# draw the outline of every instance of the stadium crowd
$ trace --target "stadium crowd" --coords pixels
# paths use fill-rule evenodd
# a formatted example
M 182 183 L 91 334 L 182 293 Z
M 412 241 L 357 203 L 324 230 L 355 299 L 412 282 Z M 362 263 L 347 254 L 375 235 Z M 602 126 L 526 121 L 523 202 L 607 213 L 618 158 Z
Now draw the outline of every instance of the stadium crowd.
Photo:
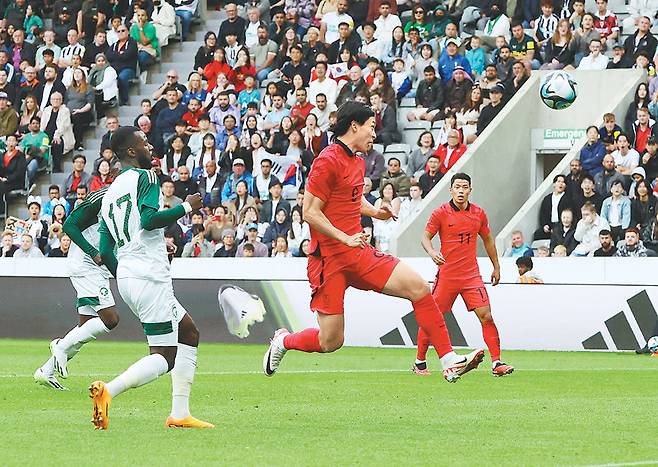
M 107 186 L 121 167 L 109 148 L 112 136 L 120 124 L 133 124 L 143 130 L 154 149 L 153 169 L 159 174 L 166 206 L 178 204 L 188 193 L 201 192 L 205 208 L 168 227 L 166 236 L 171 256 L 306 256 L 310 234 L 302 212 L 304 182 L 314 158 L 331 141 L 331 124 L 338 106 L 351 99 L 370 105 L 376 113 L 377 141 L 364 157 L 366 162 L 365 196 L 376 205 L 389 204 L 401 220 L 415 212 L 421 200 L 466 151 L 535 69 L 644 67 L 652 80 L 639 89 L 623 129 L 607 122 L 581 155 L 582 165 L 557 181 L 535 238 L 551 239 L 550 254 L 564 246 L 568 253 L 589 254 L 599 232 L 579 227 L 582 222 L 607 224 L 613 241 L 638 229 L 639 245 L 656 245 L 654 182 L 656 176 L 654 120 L 658 111 L 657 42 L 650 29 L 656 21 L 657 1 L 632 2 L 622 28 L 632 35 L 621 42 L 620 23 L 603 0 L 588 12 L 583 1 L 518 0 L 513 7 L 504 0 L 437 1 L 381 0 L 279 0 L 275 2 L 242 0 L 220 6 L 226 17 L 218 31 L 207 31 L 190 70 L 168 70 L 165 81 L 151 96 L 140 101 L 142 114 L 130 122 L 118 122 L 117 107 L 129 103 L 129 83 L 155 63 L 174 31 L 176 16 L 182 21 L 182 39 L 187 39 L 198 0 L 103 0 L 13 1 L 6 5 L 0 30 L 0 132 L 3 156 L 0 165 L 0 196 L 20 187 L 33 189 L 38 170 L 48 164 L 60 172 L 64 155 L 82 150 L 86 127 L 96 120 L 107 127 L 96 161 L 75 153 L 72 170 L 63 186 L 51 185 L 48 200 L 28 197 L 29 219 L 22 224 L 25 235 L 4 236 L 1 256 L 65 256 L 70 242 L 60 228 L 68 213 L 88 192 Z M 386 148 L 403 140 L 404 124 L 419 121 L 431 122 L 431 129 L 423 132 L 408 157 L 389 156 Z M 363 220 L 375 246 L 386 252 L 397 222 Z M 633 201 L 618 192 L 617 178 Z M 46 28 L 45 15 L 49 14 L 52 26 Z M 596 209 L 586 217 L 580 209 Z

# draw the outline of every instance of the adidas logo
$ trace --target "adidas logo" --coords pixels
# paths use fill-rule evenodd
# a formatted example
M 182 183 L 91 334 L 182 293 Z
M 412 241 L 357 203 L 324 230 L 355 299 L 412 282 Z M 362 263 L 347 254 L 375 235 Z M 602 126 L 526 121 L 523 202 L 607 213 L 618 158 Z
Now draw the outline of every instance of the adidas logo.
M 582 342 L 583 348 L 589 350 L 633 350 L 640 346 L 628 320 L 624 312 L 621 311 L 603 322 L 612 339 L 615 347 L 611 349 L 605 342 L 602 332 L 598 332 L 583 341 Z M 643 291 L 628 299 L 627 302 L 632 315 L 645 340 L 647 340 L 651 337 L 652 329 L 658 318 L 658 315 L 646 291 Z

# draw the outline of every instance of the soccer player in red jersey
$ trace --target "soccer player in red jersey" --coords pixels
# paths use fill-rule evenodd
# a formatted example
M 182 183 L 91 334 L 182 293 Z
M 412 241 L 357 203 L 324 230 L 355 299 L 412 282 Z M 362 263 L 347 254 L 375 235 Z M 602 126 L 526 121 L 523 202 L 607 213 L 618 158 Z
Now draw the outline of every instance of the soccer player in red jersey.
M 484 340 L 490 352 L 493 376 L 502 376 L 512 373 L 515 368 L 500 361 L 500 341 L 498 331 L 493 319 L 488 295 L 481 277 L 476 257 L 477 235 L 482 238 L 487 253 L 494 267 L 491 277 L 492 286 L 496 286 L 500 279 L 500 267 L 494 239 L 490 231 L 487 217 L 483 209 L 468 201 L 472 189 L 470 176 L 464 173 L 458 173 L 452 176 L 450 190 L 452 200 L 434 210 L 426 226 L 422 242 L 424 249 L 439 268 L 434 285 L 433 295 L 439 308 L 442 313 L 450 312 L 457 296 L 461 295 L 469 311 L 474 311 L 481 323 Z M 416 374 L 429 374 L 426 363 L 426 354 L 431 341 L 423 330 L 419 328 L 417 358 L 412 368 Z M 442 251 L 437 251 L 433 248 L 432 240 L 438 232 Z
M 349 287 L 374 291 L 411 300 L 418 324 L 437 351 L 442 365 L 444 378 L 453 383 L 463 374 L 477 367 L 483 358 L 484 350 L 477 350 L 465 356 L 458 355 L 453 351 L 444 319 L 431 294 L 427 283 L 417 273 L 394 257 L 380 252 L 368 244 L 360 222 L 361 214 L 383 220 L 394 217 L 388 207 L 374 208 L 363 196 L 365 161 L 356 153 L 365 153 L 375 137 L 375 116 L 371 108 L 350 100 L 339 108 L 334 128 L 335 142 L 323 150 L 314 161 L 306 186 L 304 201 L 304 219 L 310 224 L 312 253 L 308 258 L 307 272 L 312 291 L 311 310 L 317 313 L 319 328 L 309 328 L 294 334 L 285 329 L 277 330 L 264 357 L 263 366 L 266 375 L 271 376 L 276 372 L 283 357 L 288 350 L 308 352 L 332 352 L 340 348 L 344 341 L 344 292 Z

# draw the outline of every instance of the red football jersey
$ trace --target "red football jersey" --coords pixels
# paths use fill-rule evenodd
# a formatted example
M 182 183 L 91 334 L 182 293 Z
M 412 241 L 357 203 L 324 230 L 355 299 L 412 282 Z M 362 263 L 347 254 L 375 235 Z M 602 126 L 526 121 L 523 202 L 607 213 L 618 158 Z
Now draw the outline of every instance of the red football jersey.
M 425 230 L 434 235 L 438 233 L 441 244 L 441 252 L 446 262 L 440 268 L 440 280 L 461 280 L 479 278 L 480 274 L 476 258 L 477 236 L 488 234 L 490 230 L 487 217 L 483 209 L 470 202 L 467 209 L 462 211 L 451 201 L 442 205 L 433 211 L 427 224 Z
M 365 172 L 365 160 L 351 152 L 350 148 L 339 142 L 330 145 L 323 150 L 314 161 L 306 185 L 306 190 L 316 197 L 326 202 L 322 211 L 333 226 L 350 236 L 362 231 L 360 211 L 361 207 Z M 351 248 L 318 232 L 311 226 L 311 251 L 316 251 L 319 245 L 322 257 L 349 251 Z

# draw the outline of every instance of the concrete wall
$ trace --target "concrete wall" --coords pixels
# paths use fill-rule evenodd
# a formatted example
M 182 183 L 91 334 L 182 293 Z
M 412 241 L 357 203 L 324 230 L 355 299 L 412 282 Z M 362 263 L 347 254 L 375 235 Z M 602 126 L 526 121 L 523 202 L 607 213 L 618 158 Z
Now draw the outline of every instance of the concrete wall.
M 531 242 L 533 233 L 538 227 L 539 212 L 542 200 L 546 195 L 552 191 L 552 179 L 559 174 L 568 174 L 571 160 L 578 158 L 580 149 L 587 141 L 586 136 L 578 141 L 540 185 L 537 189 L 527 200 L 496 237 L 497 250 L 501 253 L 510 245 L 511 233 L 516 230 L 522 231 L 527 242 Z M 599 98 L 608 105 L 605 111 L 614 113 L 618 122 L 623 122 L 627 110 L 633 99 L 636 86 L 645 80 L 644 74 L 636 70 L 623 70 L 623 76 L 613 76 L 614 81 L 610 80 L 610 84 L 602 83 L 596 90 L 601 94 Z M 600 124 L 602 119 L 598 118 L 587 124 Z M 577 73 L 576 78 L 579 82 L 584 82 Z M 605 73 L 613 72 L 618 70 L 610 70 Z M 590 87 L 589 79 L 586 84 Z M 620 92 L 614 92 L 616 88 Z
M 627 95 L 631 95 L 642 76 L 641 72 L 634 70 L 608 70 L 604 72 L 596 71 L 574 71 L 573 75 L 579 84 L 577 101 L 569 108 L 561 111 L 554 111 L 542 104 L 538 97 L 540 77 L 547 72 L 535 72 L 525 85 L 512 99 L 461 159 L 423 201 L 422 210 L 413 218 L 408 219 L 400 225 L 391 243 L 393 252 L 400 256 L 419 256 L 423 254 L 420 240 L 425 224 L 433 209 L 449 200 L 449 179 L 455 172 L 466 172 L 472 177 L 474 190 L 472 197 L 473 202 L 482 206 L 487 211 L 494 236 L 498 235 L 534 192 L 532 167 L 531 130 L 538 128 L 584 128 L 591 124 L 600 122 L 603 113 L 624 105 Z

